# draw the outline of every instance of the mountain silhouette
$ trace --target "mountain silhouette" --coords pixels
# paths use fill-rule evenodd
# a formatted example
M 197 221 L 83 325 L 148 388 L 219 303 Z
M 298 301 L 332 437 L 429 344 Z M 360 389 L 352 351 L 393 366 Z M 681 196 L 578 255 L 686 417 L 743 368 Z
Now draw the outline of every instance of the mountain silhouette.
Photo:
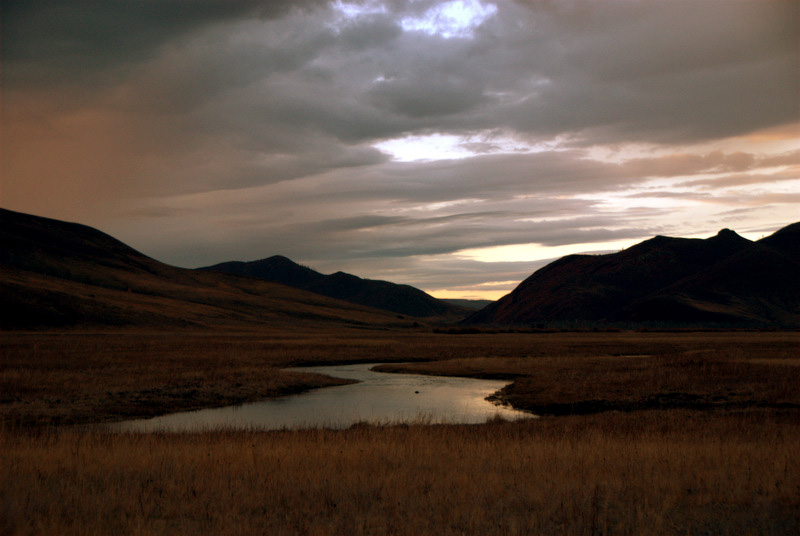
M 91 227 L 0 209 L 0 328 L 25 328 L 84 326 L 203 326 L 224 327 L 249 326 L 291 328 L 301 326 L 382 325 L 401 325 L 395 315 L 270 282 L 218 273 L 178 268 L 161 263 L 142 254 L 110 236 Z
M 636 321 L 670 321 L 677 317 L 689 322 L 794 327 L 800 326 L 800 222 L 781 229 L 770 236 L 753 243 L 749 247 L 634 303 L 620 314 L 620 318 Z
M 492 300 L 480 299 L 442 299 L 442 301 L 470 310 L 479 310 L 494 302 Z
M 800 316 L 800 224 L 793 224 L 758 242 L 752 242 L 727 229 L 708 239 L 692 239 L 657 236 L 616 253 L 603 255 L 570 255 L 553 262 L 534 273 L 509 294 L 464 320 L 468 324 L 596 326 L 606 324 L 624 324 L 734 326 L 797 327 Z
M 435 299 L 413 287 L 363 279 L 341 272 L 325 275 L 280 256 L 249 263 L 226 263 L 198 271 L 168 266 L 91 227 L 0 209 L 0 329 L 84 326 L 234 327 L 251 326 L 291 329 L 303 326 L 404 326 L 411 324 L 397 315 L 453 317 L 464 310 Z M 465 318 L 465 324 L 573 327 L 621 326 L 798 328 L 800 317 L 800 223 L 795 223 L 753 243 L 726 228 L 707 240 L 658 236 L 619 252 L 605 255 L 569 255 L 539 269 L 508 295 Z
M 199 269 L 245 276 L 267 280 L 353 303 L 390 311 L 398 314 L 418 317 L 451 316 L 463 315 L 465 311 L 460 307 L 437 299 L 414 287 L 378 280 L 363 279 L 340 271 L 330 275 L 325 275 L 295 262 L 283 256 L 278 255 L 264 259 L 250 262 L 231 261 Z

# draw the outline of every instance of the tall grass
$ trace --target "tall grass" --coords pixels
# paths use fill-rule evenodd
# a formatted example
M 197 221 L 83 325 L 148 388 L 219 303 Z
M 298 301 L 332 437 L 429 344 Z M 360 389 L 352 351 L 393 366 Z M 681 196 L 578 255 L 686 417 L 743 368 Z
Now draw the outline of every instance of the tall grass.
M 267 331 L 228 333 L 4 333 L 0 341 L 0 534 L 797 534 L 800 530 L 800 458 L 798 333 L 587 333 L 454 335 L 389 331 L 288 333 Z M 323 385 L 328 380 L 279 370 L 288 364 L 416 360 L 410 367 L 420 372 L 518 378 L 506 396 L 519 406 L 544 407 L 602 400 L 640 411 L 538 419 L 528 422 L 455 425 L 357 426 L 347 430 L 255 431 L 136 435 L 46 424 L 88 423 L 238 402 Z M 701 412 L 682 408 L 642 411 L 641 400 L 676 400 L 706 401 Z
M 800 463 L 797 456 L 800 433 L 794 416 L 773 412 L 709 413 L 674 411 L 540 419 L 532 422 L 386 427 L 357 426 L 343 431 L 326 430 L 130 435 L 71 429 L 4 430 L 0 440 L 3 458 L 0 492 L 1 534 L 444 534 L 797 534 L 800 527 Z

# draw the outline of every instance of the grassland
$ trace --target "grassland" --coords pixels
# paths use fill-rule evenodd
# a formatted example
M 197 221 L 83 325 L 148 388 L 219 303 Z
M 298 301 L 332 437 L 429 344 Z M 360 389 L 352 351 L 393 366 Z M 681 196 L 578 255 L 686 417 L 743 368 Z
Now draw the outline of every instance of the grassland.
M 115 435 L 96 432 L 54 431 L 3 436 L 4 468 L 0 498 L 3 534 L 796 534 L 798 530 L 798 487 L 800 468 L 796 454 L 800 435 L 794 416 L 757 412 L 721 415 L 675 410 L 612 415 L 565 417 L 526 423 L 492 423 L 481 426 L 436 426 L 358 427 L 344 431 L 250 432 L 156 435 Z
M 3 333 L 0 369 L 2 473 L 0 477 L 0 534 L 796 534 L 800 528 L 800 391 L 800 333 L 573 333 L 448 335 L 421 332 L 353 330 L 349 332 L 247 332 L 216 334 L 195 332 Z M 283 365 L 343 362 L 414 362 L 401 367 L 423 372 L 516 379 L 501 395 L 507 402 L 557 416 L 516 423 L 495 422 L 474 426 L 358 426 L 344 431 L 224 431 L 193 434 L 109 434 L 97 428 L 68 426 L 254 399 L 324 385 L 325 379 L 281 372 Z

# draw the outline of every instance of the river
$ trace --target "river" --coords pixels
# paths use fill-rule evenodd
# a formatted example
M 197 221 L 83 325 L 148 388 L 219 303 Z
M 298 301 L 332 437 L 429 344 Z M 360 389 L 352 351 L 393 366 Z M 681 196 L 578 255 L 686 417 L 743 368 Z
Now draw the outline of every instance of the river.
M 129 420 L 109 425 L 112 430 L 142 432 L 167 431 L 195 431 L 207 429 L 255 429 L 346 428 L 360 422 L 382 424 L 420 422 L 429 423 L 481 423 L 496 417 L 512 420 L 531 417 L 532 414 L 493 404 L 485 399 L 506 385 L 508 381 L 376 372 L 370 369 L 378 363 L 289 368 L 290 371 L 311 372 L 359 381 L 353 384 L 315 389 L 301 394 L 226 407 L 176 413 L 148 419 Z

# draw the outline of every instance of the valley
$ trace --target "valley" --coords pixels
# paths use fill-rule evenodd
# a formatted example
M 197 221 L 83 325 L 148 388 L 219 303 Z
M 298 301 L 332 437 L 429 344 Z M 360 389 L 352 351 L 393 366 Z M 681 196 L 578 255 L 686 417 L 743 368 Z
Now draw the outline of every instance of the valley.
M 793 332 L 606 332 L 439 334 L 417 331 L 352 329 L 331 331 L 96 331 L 4 332 L 2 342 L 0 447 L 4 454 L 0 506 L 3 533 L 107 534 L 112 533 L 187 534 L 202 532 L 300 534 L 462 534 L 732 533 L 793 534 L 800 527 L 797 460 L 800 365 L 797 356 L 800 334 Z M 514 382 L 503 396 L 511 404 L 541 412 L 542 418 L 516 422 L 493 421 L 476 425 L 405 424 L 387 427 L 359 424 L 343 430 L 247 431 L 220 430 L 197 433 L 109 433 L 93 423 L 236 403 L 332 384 L 331 378 L 282 371 L 287 365 L 373 361 L 377 359 L 407 363 L 397 370 L 508 379 Z
M 0 516 L 1 534 L 189 534 L 222 532 L 232 534 L 608 534 L 795 534 L 800 527 L 800 464 L 796 456 L 800 407 L 800 332 L 790 324 L 798 314 L 792 270 L 796 224 L 760 244 L 720 235 L 739 252 L 707 256 L 700 269 L 672 274 L 640 264 L 641 257 L 665 261 L 706 251 L 718 241 L 656 240 L 612 256 L 567 257 L 540 270 L 507 297 L 478 311 L 449 309 L 439 316 L 412 316 L 254 277 L 172 267 L 152 259 L 89 227 L 2 211 L 0 234 L 2 333 L 0 340 L 0 443 L 3 453 Z M 340 385 L 348 380 L 291 370 L 287 367 L 377 362 L 381 371 L 497 379 L 509 383 L 492 398 L 540 417 L 517 422 L 490 418 L 486 423 L 434 425 L 425 421 L 386 425 L 359 423 L 344 429 L 241 430 L 165 433 L 110 432 L 105 424 L 190 410 L 230 406 Z M 652 317 L 608 323 L 620 311 L 686 311 L 644 300 L 630 302 L 631 280 L 656 301 L 675 297 L 699 311 L 725 310 L 727 316 Z M 560 291 L 562 312 L 577 307 L 567 321 L 540 322 L 536 308 L 523 309 L 530 317 L 514 317 L 516 307 L 554 297 Z M 478 323 L 475 315 L 502 313 L 509 316 Z M 530 298 L 531 283 L 541 280 L 536 298 Z M 595 304 L 610 304 L 601 315 Z

